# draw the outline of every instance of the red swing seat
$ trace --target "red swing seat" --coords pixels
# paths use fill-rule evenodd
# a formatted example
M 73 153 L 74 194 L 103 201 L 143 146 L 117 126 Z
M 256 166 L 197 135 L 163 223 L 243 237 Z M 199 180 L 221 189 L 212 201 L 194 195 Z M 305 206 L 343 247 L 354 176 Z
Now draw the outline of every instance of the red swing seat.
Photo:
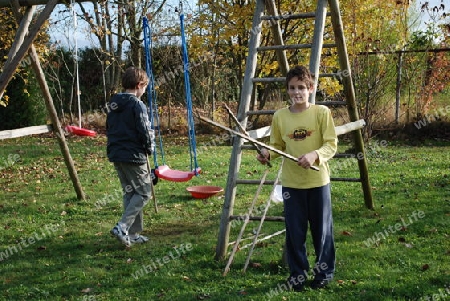
M 170 181 L 179 182 L 185 182 L 190 180 L 193 176 L 197 175 L 201 172 L 201 168 L 199 166 L 196 170 L 190 171 L 184 171 L 174 170 L 170 169 L 167 165 L 163 165 L 158 167 L 155 171 L 156 176 L 163 179 Z
M 66 126 L 65 128 L 67 132 L 69 132 L 79 136 L 87 136 L 92 137 L 96 136 L 96 132 L 91 130 L 86 129 L 75 126 Z

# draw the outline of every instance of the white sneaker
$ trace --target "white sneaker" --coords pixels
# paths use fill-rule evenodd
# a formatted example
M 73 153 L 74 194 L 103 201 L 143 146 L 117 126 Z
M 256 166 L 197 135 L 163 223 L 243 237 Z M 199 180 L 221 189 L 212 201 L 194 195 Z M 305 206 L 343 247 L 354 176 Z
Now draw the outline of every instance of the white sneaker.
M 131 235 L 133 236 L 129 237 L 130 239 L 130 243 L 133 244 L 141 244 L 145 243 L 149 241 L 149 238 L 145 236 L 138 234 L 135 235 Z
M 110 233 L 117 238 L 120 242 L 124 244 L 125 246 L 130 247 L 131 245 L 130 239 L 126 232 L 124 231 L 123 230 L 119 224 L 118 223 L 115 227 L 110 230 Z

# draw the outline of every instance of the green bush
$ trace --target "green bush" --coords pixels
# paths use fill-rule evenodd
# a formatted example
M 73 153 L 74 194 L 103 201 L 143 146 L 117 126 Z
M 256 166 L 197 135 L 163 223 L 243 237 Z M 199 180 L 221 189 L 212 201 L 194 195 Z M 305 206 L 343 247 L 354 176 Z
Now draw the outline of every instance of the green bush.
M 36 125 L 41 125 L 46 123 L 47 112 L 43 98 L 38 84 L 33 73 L 18 75 L 12 79 L 7 88 L 7 93 L 9 97 L 8 106 L 6 107 L 0 106 L 0 130 L 4 130 L 13 129 Z

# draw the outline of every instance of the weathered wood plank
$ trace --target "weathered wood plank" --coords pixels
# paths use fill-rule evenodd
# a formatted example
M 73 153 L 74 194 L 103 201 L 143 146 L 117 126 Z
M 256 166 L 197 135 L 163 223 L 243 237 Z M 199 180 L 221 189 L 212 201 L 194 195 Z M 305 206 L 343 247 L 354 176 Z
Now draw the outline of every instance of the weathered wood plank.
M 17 129 L 0 131 L 0 140 L 14 138 L 32 135 L 35 134 L 40 134 L 47 133 L 52 131 L 52 126 L 50 125 L 42 125 L 40 126 L 33 126 Z

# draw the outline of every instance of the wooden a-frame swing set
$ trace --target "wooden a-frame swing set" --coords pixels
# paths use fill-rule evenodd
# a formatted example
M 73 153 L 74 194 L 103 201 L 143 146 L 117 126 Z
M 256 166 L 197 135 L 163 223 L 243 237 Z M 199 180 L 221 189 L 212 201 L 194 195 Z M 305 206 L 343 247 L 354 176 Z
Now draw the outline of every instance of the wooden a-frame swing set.
M 19 26 L 12 46 L 8 54 L 8 58 L 0 75 L 0 99 L 3 98 L 4 93 L 19 64 L 24 58 L 28 54 L 39 85 L 42 92 L 46 107 L 64 159 L 67 169 L 78 199 L 85 199 L 86 197 L 78 177 L 76 169 L 66 141 L 64 132 L 59 121 L 50 91 L 48 86 L 40 63 L 39 58 L 33 43 L 42 26 L 50 16 L 56 5 L 64 2 L 56 0 L 43 1 L 23 0 L 1 0 L 0 7 L 10 7 Z M 36 5 L 44 5 L 46 5 L 33 22 L 33 16 L 36 11 Z M 26 8 L 23 14 L 19 11 L 21 6 L 25 6 Z

